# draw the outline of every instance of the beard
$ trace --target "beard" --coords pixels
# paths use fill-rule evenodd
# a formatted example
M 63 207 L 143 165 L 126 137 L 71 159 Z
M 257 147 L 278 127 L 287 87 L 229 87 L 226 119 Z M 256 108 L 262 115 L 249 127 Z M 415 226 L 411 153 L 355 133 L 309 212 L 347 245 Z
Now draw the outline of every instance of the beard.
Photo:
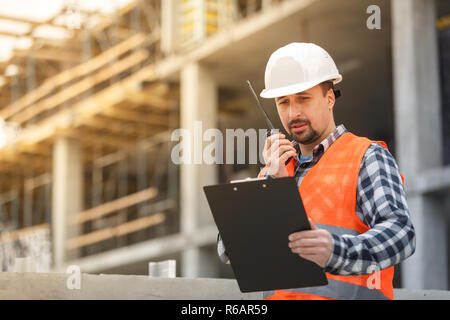
M 320 137 L 320 133 L 312 128 L 310 123 L 308 120 L 304 119 L 295 119 L 289 122 L 289 132 L 292 138 L 296 141 L 301 144 L 309 144 L 313 142 L 319 138 Z M 306 124 L 306 125 L 305 129 L 300 133 L 295 133 L 292 129 L 292 125 L 293 125 L 299 123 Z

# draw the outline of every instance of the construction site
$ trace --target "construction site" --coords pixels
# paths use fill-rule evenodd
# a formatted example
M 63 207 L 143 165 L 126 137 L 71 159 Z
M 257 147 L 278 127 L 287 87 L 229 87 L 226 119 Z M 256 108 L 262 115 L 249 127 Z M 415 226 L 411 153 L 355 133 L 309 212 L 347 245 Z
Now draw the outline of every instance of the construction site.
M 0 8 L 0 299 L 122 299 L 126 298 L 201 299 L 260 299 L 257 294 L 242 294 L 235 283 L 232 267 L 219 261 L 217 250 L 217 229 L 203 191 L 204 186 L 257 176 L 264 164 L 176 164 L 171 157 L 174 146 L 173 131 L 180 128 L 193 132 L 196 121 L 201 121 L 204 129 L 268 129 L 245 82 L 249 79 L 258 93 L 264 88 L 264 70 L 271 53 L 278 48 L 292 42 L 313 42 L 325 48 L 334 59 L 344 81 L 337 86 L 343 92 L 335 107 L 336 122 L 357 135 L 386 142 L 405 179 L 405 188 L 417 239 L 416 251 L 413 256 L 395 267 L 394 287 L 402 298 L 427 298 L 424 289 L 450 300 L 450 26 L 450 2 L 446 0 L 139 0 L 72 0 L 2 1 Z M 149 279 L 149 262 L 176 260 L 176 279 Z M 69 266 L 78 266 L 83 275 L 83 291 L 66 291 L 65 278 Z M 278 128 L 282 128 L 273 99 L 261 99 L 264 108 Z M 18 258 L 32 261 L 31 272 L 21 273 L 17 268 Z M 368 21 L 377 12 L 379 20 L 375 28 Z M 127 296 L 115 291 L 116 287 L 127 288 Z M 145 287 L 146 281 L 155 281 L 151 289 Z M 367 10 L 374 5 L 379 11 Z M 175 293 L 169 289 L 178 286 Z

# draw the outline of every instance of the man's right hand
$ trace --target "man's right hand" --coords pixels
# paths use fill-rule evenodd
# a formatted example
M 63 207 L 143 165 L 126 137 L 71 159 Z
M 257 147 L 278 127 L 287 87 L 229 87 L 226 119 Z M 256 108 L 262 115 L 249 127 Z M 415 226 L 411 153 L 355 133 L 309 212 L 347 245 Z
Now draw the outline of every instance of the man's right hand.
M 296 156 L 296 151 L 289 140 L 282 133 L 278 133 L 271 136 L 267 138 L 265 144 L 263 153 L 263 157 L 265 162 L 268 169 L 267 173 L 277 178 L 289 176 L 285 163 L 289 158 Z

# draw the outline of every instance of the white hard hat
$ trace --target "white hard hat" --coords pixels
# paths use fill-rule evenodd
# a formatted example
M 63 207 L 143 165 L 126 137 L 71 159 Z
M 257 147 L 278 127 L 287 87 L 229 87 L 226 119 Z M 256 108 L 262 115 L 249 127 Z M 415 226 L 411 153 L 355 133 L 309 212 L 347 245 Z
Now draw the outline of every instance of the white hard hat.
M 267 64 L 265 74 L 265 84 L 266 88 L 261 92 L 260 96 L 264 98 L 274 98 L 302 92 L 326 81 L 331 81 L 336 84 L 342 81 L 342 76 L 339 72 L 332 58 L 323 48 L 311 43 L 299 43 L 295 42 L 285 46 L 275 51 L 271 56 Z

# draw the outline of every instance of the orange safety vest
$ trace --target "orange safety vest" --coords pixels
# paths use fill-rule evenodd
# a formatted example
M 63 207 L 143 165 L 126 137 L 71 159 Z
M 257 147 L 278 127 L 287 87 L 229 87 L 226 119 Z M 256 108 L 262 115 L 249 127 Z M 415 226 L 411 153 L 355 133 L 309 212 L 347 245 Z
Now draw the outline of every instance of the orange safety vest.
M 316 226 L 338 235 L 357 235 L 363 233 L 371 229 L 358 218 L 355 210 L 356 204 L 357 183 L 361 162 L 366 151 L 373 142 L 377 142 L 387 149 L 386 143 L 379 141 L 372 141 L 363 137 L 358 137 L 350 133 L 345 133 L 334 142 L 323 155 L 319 161 L 306 175 L 300 185 L 299 190 L 304 207 L 308 216 Z M 264 299 L 280 299 L 311 300 L 322 299 L 326 300 L 333 299 L 393 299 L 393 282 L 394 269 L 392 266 L 377 272 L 379 273 L 359 276 L 341 276 L 325 273 L 329 284 L 325 286 L 264 292 Z M 294 176 L 295 159 L 291 159 L 287 166 L 289 176 Z M 260 177 L 264 176 L 267 166 L 261 172 Z M 377 282 L 379 289 L 372 289 Z M 367 272 L 373 272 L 373 268 Z

